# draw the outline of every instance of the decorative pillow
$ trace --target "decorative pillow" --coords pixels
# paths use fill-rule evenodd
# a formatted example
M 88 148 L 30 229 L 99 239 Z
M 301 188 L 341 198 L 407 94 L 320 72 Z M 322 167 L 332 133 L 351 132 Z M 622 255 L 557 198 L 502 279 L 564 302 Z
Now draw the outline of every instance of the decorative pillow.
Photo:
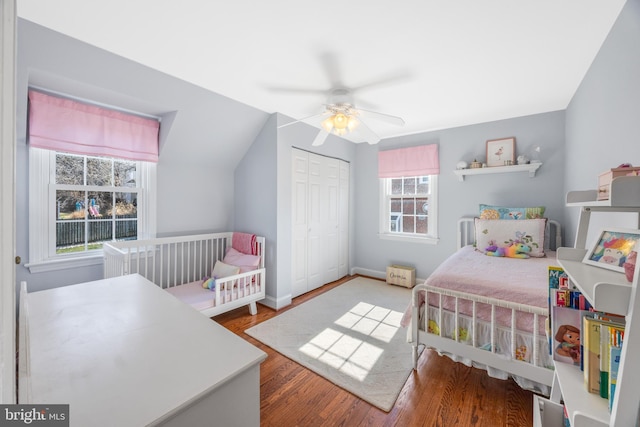
M 482 252 L 486 252 L 486 248 L 492 246 L 503 247 L 507 247 L 514 243 L 523 243 L 531 248 L 530 257 L 544 257 L 544 242 L 546 219 L 529 219 L 516 221 L 510 220 L 490 220 L 479 218 L 475 218 L 475 227 L 476 249 Z
M 238 274 L 240 272 L 240 268 L 236 266 L 230 265 L 218 260 L 215 264 L 212 272 L 211 276 L 217 279 L 219 279 L 230 276 Z
M 545 208 L 544 206 L 530 207 L 515 207 L 513 208 L 509 207 L 495 206 L 483 204 L 480 204 L 480 219 L 493 219 L 516 220 L 535 219 L 544 217 Z
M 260 261 L 260 256 L 256 255 L 250 255 L 240 252 L 233 248 L 230 248 L 224 258 L 224 263 L 234 266 L 240 267 L 240 273 L 242 273 L 254 270 L 258 268 Z

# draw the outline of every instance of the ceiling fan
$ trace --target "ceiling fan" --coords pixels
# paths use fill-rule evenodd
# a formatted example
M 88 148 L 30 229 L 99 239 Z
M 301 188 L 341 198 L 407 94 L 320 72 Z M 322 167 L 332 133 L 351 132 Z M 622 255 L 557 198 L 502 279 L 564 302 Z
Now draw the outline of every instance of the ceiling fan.
M 359 93 L 364 90 L 378 88 L 401 82 L 411 77 L 406 71 L 401 71 L 355 86 L 346 85 L 343 81 L 337 54 L 330 52 L 324 52 L 319 56 L 319 61 L 329 83 L 328 100 L 322 112 L 290 122 L 278 127 L 282 127 L 301 122 L 305 122 L 320 127 L 320 131 L 314 140 L 312 145 L 317 146 L 322 145 L 330 133 L 345 137 L 353 141 L 361 142 L 366 141 L 370 144 L 377 144 L 381 138 L 364 122 L 370 120 L 379 120 L 393 125 L 402 126 L 406 123 L 402 118 L 359 108 L 354 103 L 354 93 Z M 326 90 L 305 88 L 277 87 L 272 86 L 268 89 L 281 93 L 298 94 L 327 94 Z
M 403 119 L 399 117 L 363 109 L 355 107 L 352 94 L 350 90 L 345 88 L 339 88 L 331 90 L 327 104 L 324 104 L 324 111 L 320 113 L 284 124 L 278 127 L 281 128 L 299 122 L 314 122 L 320 118 L 320 131 L 315 138 L 312 144 L 314 146 L 321 146 L 325 141 L 331 132 L 339 136 L 343 136 L 349 133 L 358 133 L 364 140 L 370 144 L 375 144 L 380 141 L 380 137 L 366 124 L 363 118 L 380 120 L 398 126 L 403 126 L 405 123 Z

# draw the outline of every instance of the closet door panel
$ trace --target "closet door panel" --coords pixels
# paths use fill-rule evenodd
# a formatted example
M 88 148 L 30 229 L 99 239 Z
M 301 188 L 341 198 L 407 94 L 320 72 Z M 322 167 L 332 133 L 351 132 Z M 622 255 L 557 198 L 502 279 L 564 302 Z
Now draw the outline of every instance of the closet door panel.
M 293 191 L 292 210 L 293 235 L 292 250 L 292 296 L 295 297 L 307 292 L 307 269 L 308 247 L 308 227 L 307 223 L 308 211 L 308 158 L 307 153 L 298 150 L 294 150 L 292 158 L 293 166 Z
M 326 194 L 324 204 L 325 217 L 324 226 L 325 231 L 323 240 L 324 264 L 324 268 L 325 274 L 324 283 L 328 283 L 336 280 L 340 278 L 338 269 L 339 265 L 339 229 L 338 225 L 339 219 L 339 167 L 340 161 L 336 159 L 326 158 L 326 165 L 325 182 Z
M 339 255 L 338 262 L 338 274 L 339 278 L 348 275 L 349 255 L 349 235 L 348 231 L 349 219 L 349 193 L 350 171 L 349 163 L 340 160 L 339 169 L 338 224 L 339 231 L 338 235 L 339 247 L 338 251 Z
M 323 227 L 322 209 L 326 191 L 324 187 L 324 180 L 322 174 L 322 165 L 323 157 L 309 153 L 308 217 L 308 246 L 307 269 L 307 290 L 312 290 L 326 283 L 323 280 L 323 258 L 324 258 L 322 241 Z

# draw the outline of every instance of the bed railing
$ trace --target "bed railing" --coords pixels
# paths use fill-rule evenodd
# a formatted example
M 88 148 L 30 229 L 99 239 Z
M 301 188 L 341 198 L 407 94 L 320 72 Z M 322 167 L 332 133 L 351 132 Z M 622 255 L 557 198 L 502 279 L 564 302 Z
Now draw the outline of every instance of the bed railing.
M 216 260 L 222 260 L 231 244 L 233 232 L 158 238 L 152 239 L 109 242 L 104 244 L 104 279 L 128 274 L 138 273 L 164 289 L 199 280 L 211 275 Z M 259 269 L 264 269 L 264 249 L 265 241 L 264 237 L 256 237 L 256 254 L 260 256 Z M 239 279 L 248 280 L 252 273 L 245 273 Z M 264 277 L 262 273 L 260 282 L 264 284 Z
M 505 369 L 495 364 L 495 355 L 497 347 L 496 333 L 499 328 L 509 328 L 511 337 L 511 347 L 509 351 L 509 357 L 505 356 L 503 362 L 513 366 L 508 371 L 550 386 L 552 379 L 552 371 L 541 364 L 540 352 L 545 350 L 541 349 L 541 342 L 546 343 L 544 336 L 540 335 L 540 316 L 547 318 L 547 309 L 515 303 L 437 287 L 431 285 L 419 284 L 412 289 L 412 339 L 414 347 L 414 366 L 417 366 L 418 350 L 418 344 L 426 344 L 430 347 L 469 357 L 475 361 L 499 369 Z M 532 337 L 533 346 L 530 361 L 523 361 L 517 357 L 517 345 L 516 334 L 524 331 L 518 331 L 516 325 L 518 313 L 529 313 L 533 315 L 533 331 L 529 332 Z M 478 334 L 476 330 L 477 320 L 477 304 L 486 304 L 491 306 L 490 333 L 490 345 L 479 343 L 477 339 Z M 470 301 L 472 305 L 471 320 L 468 325 L 471 329 L 470 334 L 470 339 L 462 340 L 459 333 L 460 329 L 459 320 L 461 316 L 467 316 L 460 312 L 460 300 Z M 454 320 L 454 333 L 450 337 L 443 335 L 443 312 L 448 311 L 444 307 L 444 297 L 451 297 L 455 299 L 453 312 Z M 500 326 L 496 320 L 496 311 L 498 307 L 511 310 L 511 326 Z M 439 325 L 437 333 L 427 332 L 429 319 L 428 307 L 434 308 L 437 312 L 437 324 Z M 428 334 L 430 342 L 426 343 L 419 339 L 421 333 Z M 420 307 L 424 301 L 425 313 L 420 317 Z M 469 348 L 463 352 L 460 351 L 460 344 Z

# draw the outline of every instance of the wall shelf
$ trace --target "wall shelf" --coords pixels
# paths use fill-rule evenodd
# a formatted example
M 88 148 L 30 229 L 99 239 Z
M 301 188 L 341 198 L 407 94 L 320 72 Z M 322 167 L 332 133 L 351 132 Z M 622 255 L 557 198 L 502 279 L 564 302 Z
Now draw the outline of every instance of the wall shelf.
M 529 164 L 521 165 L 503 166 L 462 169 L 454 170 L 454 172 L 458 177 L 459 181 L 464 181 L 464 177 L 467 175 L 478 175 L 489 174 L 504 173 L 525 172 L 529 172 L 529 177 L 533 178 L 537 170 L 543 163 L 531 163 Z

